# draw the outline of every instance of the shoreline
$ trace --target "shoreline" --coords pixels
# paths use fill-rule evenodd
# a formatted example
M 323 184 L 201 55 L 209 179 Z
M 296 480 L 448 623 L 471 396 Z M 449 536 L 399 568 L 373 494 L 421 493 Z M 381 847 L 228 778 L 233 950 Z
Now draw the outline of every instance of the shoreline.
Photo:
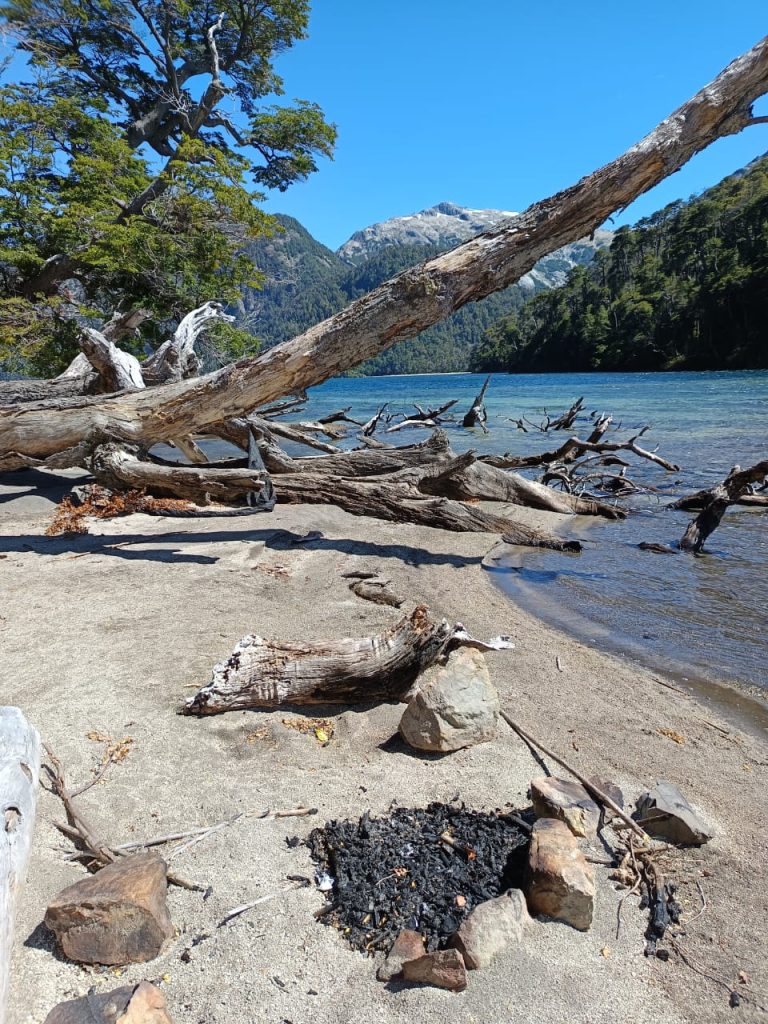
M 109 971 L 88 972 L 55 956 L 41 923 L 46 903 L 58 889 L 82 876 L 82 868 L 63 859 L 70 847 L 53 828 L 62 810 L 51 794 L 42 790 L 28 882 L 18 915 L 9 1024 L 38 1024 L 59 999 L 160 975 L 175 1024 L 255 1019 L 367 1024 L 442 1023 L 447 1013 L 477 1020 L 539 1019 L 543 1024 L 611 1024 L 631 1010 L 637 1024 L 719 1024 L 727 1010 L 727 993 L 673 959 L 668 963 L 641 956 L 647 916 L 627 900 L 620 937 L 616 938 L 617 891 L 599 867 L 595 922 L 589 933 L 537 923 L 523 948 L 501 958 L 460 997 L 423 988 L 388 989 L 375 981 L 372 964 L 311 916 L 323 899 L 313 888 L 294 890 L 226 929 L 216 924 L 231 907 L 279 889 L 287 873 L 312 873 L 306 850 L 287 847 L 285 839 L 306 834 L 323 819 L 385 813 L 393 800 L 410 807 L 459 797 L 476 809 L 526 805 L 528 784 L 542 769 L 511 730 L 502 729 L 494 741 L 443 757 L 415 756 L 394 739 L 403 705 L 290 709 L 189 719 L 175 713 L 185 697 L 207 681 L 211 668 L 248 632 L 290 640 L 370 635 L 390 626 L 417 602 L 480 637 L 510 633 L 516 650 L 486 655 L 503 707 L 581 770 L 617 782 L 629 803 L 660 777 L 676 782 L 717 831 L 707 847 L 682 852 L 677 870 L 690 954 L 720 977 L 744 969 L 752 979 L 748 994 L 765 1004 L 768 982 L 759 952 L 765 932 L 766 883 L 758 870 L 766 825 L 764 798 L 768 743 L 724 721 L 718 709 L 656 681 L 653 673 L 582 644 L 536 619 L 499 590 L 481 564 L 498 539 L 488 534 L 460 534 L 357 518 L 327 506 L 278 506 L 271 515 L 248 520 L 167 520 L 141 515 L 94 523 L 88 536 L 44 538 L 53 500 L 73 483 L 72 476 L 49 474 L 50 499 L 28 493 L 44 475 L 33 471 L 1 485 L 0 539 L 5 597 L 0 624 L 4 674 L 1 702 L 19 705 L 61 759 L 73 787 L 88 779 L 103 750 L 93 734 L 132 738 L 129 755 L 83 797 L 83 811 L 110 842 L 161 834 L 221 820 L 237 811 L 312 803 L 319 817 L 239 825 L 183 854 L 178 871 L 214 887 L 210 899 L 172 888 L 168 906 L 180 936 L 152 964 L 127 967 L 118 983 Z M 352 594 L 342 573 L 361 568 L 381 571 L 408 600 L 400 611 L 364 602 Z M 327 747 L 282 722 L 321 713 L 335 726 Z M 179 955 L 201 933 L 211 936 L 187 961 Z M 700 917 L 699 882 L 707 894 L 707 914 Z M 323 536 L 296 545 L 314 529 Z M 285 988 L 269 980 L 277 968 Z M 511 508 L 521 519 L 538 513 Z
M 758 684 L 737 679 L 702 675 L 695 666 L 686 667 L 682 662 L 676 663 L 662 655 L 655 656 L 627 635 L 619 639 L 607 627 L 590 625 L 587 617 L 568 610 L 570 625 L 554 612 L 550 617 L 545 609 L 556 606 L 555 601 L 546 601 L 543 593 L 524 581 L 516 574 L 514 566 L 495 566 L 489 559 L 484 568 L 492 578 L 505 574 L 506 582 L 497 577 L 493 584 L 511 601 L 519 600 L 521 607 L 545 626 L 588 646 L 605 655 L 622 659 L 644 670 L 664 676 L 671 684 L 680 687 L 700 699 L 703 705 L 714 703 L 725 719 L 763 739 L 768 739 L 768 693 Z

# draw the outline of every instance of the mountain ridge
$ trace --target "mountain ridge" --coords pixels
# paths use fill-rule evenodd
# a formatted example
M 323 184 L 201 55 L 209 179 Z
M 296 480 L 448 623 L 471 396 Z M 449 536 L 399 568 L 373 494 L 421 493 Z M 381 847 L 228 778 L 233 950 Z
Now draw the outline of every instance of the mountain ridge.
M 357 231 L 335 252 L 322 244 L 296 219 L 284 214 L 275 215 L 281 229 L 269 238 L 257 239 L 246 251 L 264 277 L 262 289 L 245 289 L 236 312 L 239 325 L 258 337 L 266 348 L 295 336 L 333 314 L 399 272 L 494 227 L 512 215 L 511 211 L 475 210 L 445 201 L 420 212 L 386 220 Z M 462 308 L 451 317 L 354 371 L 370 373 L 446 372 L 466 369 L 472 348 L 478 344 L 491 324 L 520 306 L 529 296 L 563 283 L 572 267 L 590 261 L 596 251 L 609 243 L 611 232 L 598 232 L 593 240 L 578 241 L 543 259 L 515 285 Z

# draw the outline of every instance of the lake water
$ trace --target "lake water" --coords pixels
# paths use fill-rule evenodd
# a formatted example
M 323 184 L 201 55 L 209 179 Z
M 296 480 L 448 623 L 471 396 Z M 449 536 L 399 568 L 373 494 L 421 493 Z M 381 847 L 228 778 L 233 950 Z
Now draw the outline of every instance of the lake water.
M 723 478 L 736 461 L 744 467 L 768 455 L 768 372 L 626 374 L 494 375 L 487 397 L 489 435 L 463 429 L 458 423 L 446 427 L 457 452 L 472 447 L 482 453 L 532 453 L 557 447 L 570 433 L 520 432 L 509 419 L 525 416 L 539 423 L 544 409 L 555 415 L 584 395 L 586 409 L 612 412 L 622 440 L 649 423 L 652 428 L 640 443 L 682 466 L 674 475 L 641 460 L 628 471 L 634 481 L 663 488 L 658 495 L 637 497 L 630 503 L 634 513 L 624 522 L 610 522 L 594 517 L 575 517 L 568 529 L 585 544 L 579 555 L 523 548 L 504 548 L 491 569 L 495 580 L 512 598 L 543 619 L 600 646 L 625 652 L 660 668 L 705 679 L 724 679 L 762 688 L 768 687 L 766 664 L 766 626 L 768 619 L 768 511 L 736 507 L 729 509 L 702 556 L 654 554 L 637 549 L 639 541 L 673 542 L 679 539 L 692 515 L 665 508 L 676 496 L 706 487 Z M 462 415 L 484 379 L 472 374 L 336 379 L 311 390 L 309 404 L 299 417 L 310 419 L 351 404 L 353 417 L 366 420 L 386 400 L 392 411 L 407 411 L 414 401 L 427 408 L 458 397 Z M 408 429 L 389 436 L 398 445 L 426 438 L 426 430 Z M 582 414 L 572 432 L 584 437 L 589 433 L 591 419 Z

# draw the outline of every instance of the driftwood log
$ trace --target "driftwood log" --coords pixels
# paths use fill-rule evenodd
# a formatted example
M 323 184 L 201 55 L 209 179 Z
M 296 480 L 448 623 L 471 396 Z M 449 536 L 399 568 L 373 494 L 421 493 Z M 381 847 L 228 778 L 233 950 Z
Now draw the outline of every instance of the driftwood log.
M 462 425 L 466 428 L 471 428 L 479 425 L 487 433 L 485 425 L 487 418 L 487 414 L 484 403 L 485 394 L 492 378 L 490 374 L 483 384 L 479 393 L 475 398 L 471 407 L 463 418 Z
M 4 1024 L 9 988 L 10 965 L 13 943 L 15 910 L 26 875 L 26 867 L 31 847 L 34 826 L 41 757 L 40 737 L 17 707 L 3 706 L 0 710 L 0 1024 Z
M 352 303 L 348 308 L 301 335 L 254 358 L 247 358 L 203 377 L 101 397 L 58 399 L 52 404 L 36 403 L 0 409 L 0 453 L 39 460 L 79 445 L 98 431 L 110 438 L 146 446 L 186 436 L 218 421 L 248 414 L 256 408 L 337 375 L 420 332 L 465 305 L 513 284 L 543 256 L 594 231 L 613 213 L 675 171 L 714 140 L 738 132 L 760 120 L 753 116 L 752 103 L 768 91 L 768 41 L 767 37 L 730 64 L 722 73 L 622 156 L 562 192 L 529 208 L 494 231 L 486 232 L 453 249 L 404 272 Z M 1 465 L 14 465 L 9 457 Z
M 736 464 L 723 482 L 712 488 L 703 502 L 701 510 L 696 518 L 691 521 L 680 542 L 681 549 L 695 553 L 700 552 L 706 540 L 719 525 L 727 508 L 738 501 L 756 484 L 761 484 L 768 476 L 768 460 L 764 460 L 744 470 Z
M 432 664 L 453 645 L 473 646 L 483 649 L 508 649 L 513 646 L 505 636 L 484 643 L 469 636 L 461 624 L 450 626 L 445 620 L 433 622 L 424 606 L 419 606 L 389 630 L 377 636 L 309 643 L 268 641 L 259 636 L 248 635 L 239 642 L 227 660 L 215 666 L 209 683 L 188 700 L 181 710 L 186 715 L 205 715 L 243 709 L 315 704 L 352 704 L 374 702 L 395 702 L 403 699 L 421 672 Z
M 182 468 L 113 444 L 98 447 L 89 464 L 99 484 L 112 490 L 148 489 L 156 496 L 172 496 L 208 505 L 212 496 L 229 504 L 249 494 L 258 494 L 267 483 L 267 471 L 274 474 L 274 498 L 279 503 L 334 504 L 352 514 L 461 532 L 487 532 L 501 534 L 508 543 L 574 551 L 580 550 L 581 544 L 517 522 L 509 514 L 480 507 L 478 499 L 513 502 L 518 491 L 514 481 L 508 481 L 506 474 L 478 463 L 472 451 L 456 456 L 447 445 L 447 439 L 437 437 L 431 446 L 410 446 L 398 471 L 364 477 L 320 471 L 324 463 L 334 460 L 334 467 L 349 466 L 353 455 L 362 455 L 367 466 L 383 455 L 389 464 L 396 449 L 364 451 L 307 460 L 312 466 L 294 466 L 306 460 L 292 460 L 276 446 L 266 443 L 259 447 L 267 470 L 248 468 L 242 460 Z M 520 488 L 527 484 L 534 493 L 543 492 L 538 500 L 560 497 L 547 488 L 521 479 Z M 161 510 L 161 514 L 194 514 L 194 510 Z M 560 511 L 573 511 L 574 499 L 561 503 Z M 425 453 L 425 465 L 412 464 L 419 453 Z M 595 503 L 584 502 L 583 509 L 594 509 Z

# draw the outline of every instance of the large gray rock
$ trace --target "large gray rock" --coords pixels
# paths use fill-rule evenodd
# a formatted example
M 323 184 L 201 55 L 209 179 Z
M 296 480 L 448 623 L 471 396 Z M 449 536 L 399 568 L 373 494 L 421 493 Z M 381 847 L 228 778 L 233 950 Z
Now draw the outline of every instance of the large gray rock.
M 684 845 L 704 845 L 714 834 L 693 809 L 677 787 L 667 781 L 659 781 L 654 788 L 639 799 L 637 806 L 637 816 L 646 832 L 651 835 Z
M 460 648 L 450 654 L 445 665 L 434 667 L 426 672 L 420 681 L 419 688 L 404 712 L 399 726 L 401 735 L 408 744 L 417 749 L 434 752 L 448 752 L 493 739 L 496 733 L 499 715 L 498 695 L 491 682 L 485 660 L 481 652 L 470 648 Z
M 531 914 L 544 915 L 568 924 L 580 930 L 588 930 L 592 921 L 595 891 L 594 882 L 594 871 L 579 848 L 575 837 L 563 821 L 541 817 L 533 826 L 530 844 L 526 896 Z
M 500 897 L 483 902 L 474 908 L 450 939 L 450 944 L 462 954 L 466 967 L 471 970 L 486 968 L 500 951 L 511 942 L 521 941 L 525 927 L 530 920 L 524 895 L 519 889 L 511 889 Z

